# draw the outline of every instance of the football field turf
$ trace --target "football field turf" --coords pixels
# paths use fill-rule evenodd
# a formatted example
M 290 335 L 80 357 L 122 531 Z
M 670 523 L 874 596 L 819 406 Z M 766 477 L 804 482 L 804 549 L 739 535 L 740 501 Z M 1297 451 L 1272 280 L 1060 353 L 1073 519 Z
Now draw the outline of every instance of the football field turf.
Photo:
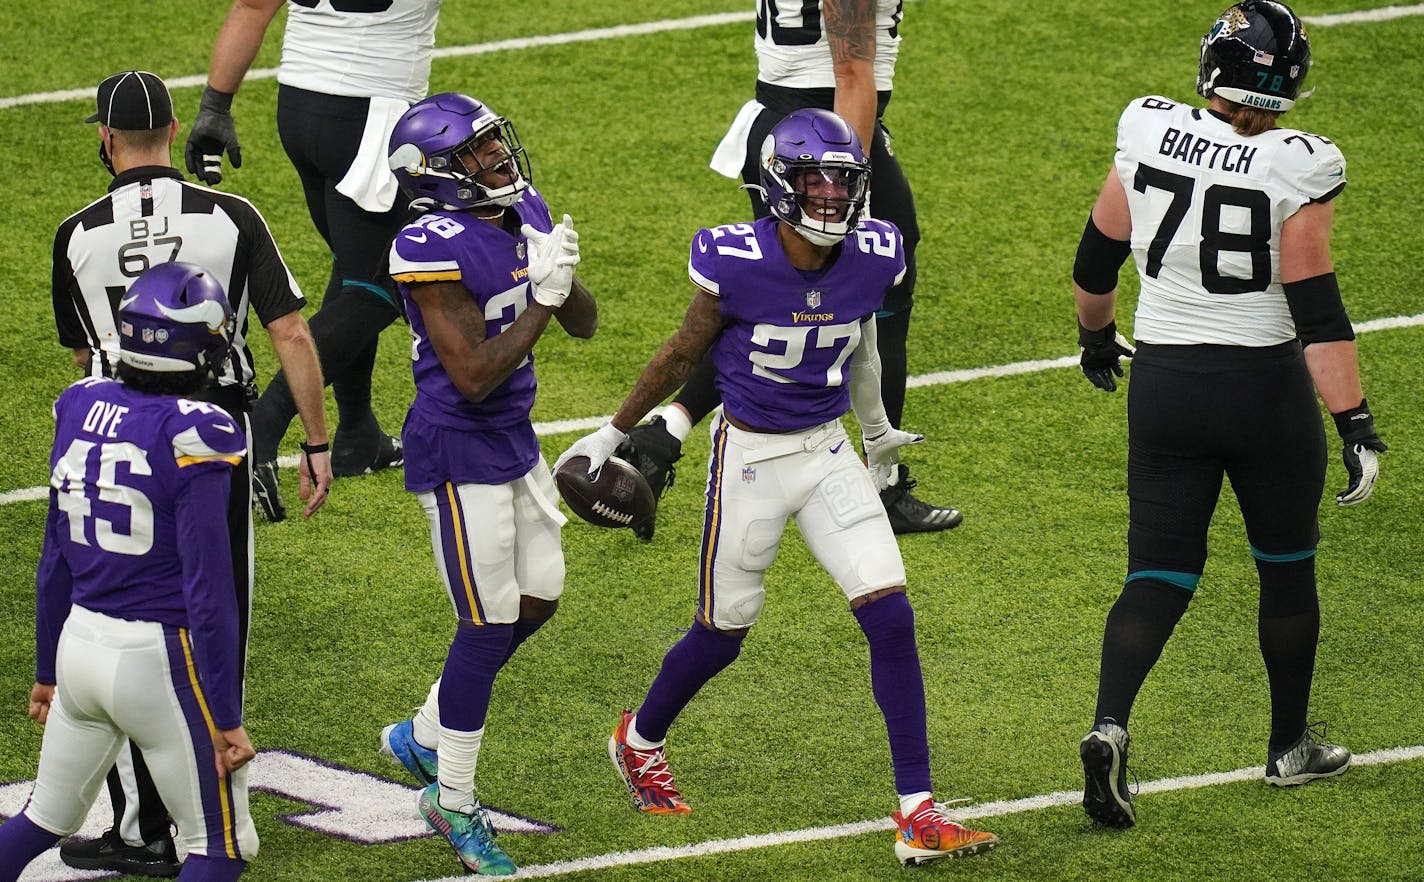
M 1117 114 L 1139 94 L 1191 99 L 1200 36 L 1226 1 L 1002 3 L 908 2 L 895 96 L 885 120 L 915 192 L 923 234 L 905 424 L 929 438 L 907 455 L 924 498 L 961 507 L 966 522 L 953 532 L 902 538 L 925 673 L 936 798 L 951 799 L 1004 842 L 990 855 L 902 870 L 893 858 L 887 817 L 895 806 L 884 726 L 870 692 L 866 643 L 840 595 L 790 528 L 768 580 L 769 603 L 738 660 L 692 702 L 671 732 L 668 758 L 694 814 L 670 819 L 634 813 L 604 749 L 620 709 L 636 703 L 692 613 L 707 438 L 695 430 L 651 544 L 575 521 L 564 531 L 568 586 L 558 616 L 522 649 L 497 681 L 476 785 L 510 830 L 499 840 L 521 866 L 566 879 L 1424 880 L 1424 676 L 1424 521 L 1420 193 L 1424 17 L 1417 6 L 1311 24 L 1314 92 L 1284 122 L 1335 139 L 1350 165 L 1333 236 L 1336 270 L 1359 340 L 1364 385 L 1388 451 L 1373 498 L 1352 510 L 1332 504 L 1346 480 L 1333 436 L 1318 566 L 1323 627 L 1310 714 L 1368 762 L 1333 780 L 1277 792 L 1259 778 L 1269 726 L 1265 676 L 1256 646 L 1256 573 L 1229 487 L 1213 521 L 1205 578 L 1134 708 L 1132 768 L 1143 784 L 1137 828 L 1119 833 L 1091 829 L 1071 792 L 1083 786 L 1076 744 L 1092 721 L 1102 623 L 1125 574 L 1125 396 L 1098 393 L 1076 370 L 1070 273 L 1079 231 L 1111 160 Z M 750 4 L 737 0 L 582 0 L 496 4 L 445 0 L 430 87 L 471 93 L 516 121 L 541 192 L 580 229 L 583 277 L 600 301 L 601 331 L 587 342 L 550 332 L 536 349 L 545 455 L 550 460 L 617 405 L 688 303 L 687 245 L 696 228 L 746 219 L 746 198 L 705 164 L 754 82 Z M 458 873 L 449 847 L 423 834 L 405 772 L 375 753 L 381 726 L 410 714 L 439 670 L 453 624 L 431 555 L 426 520 L 396 471 L 341 481 L 316 519 L 257 525 L 257 581 L 245 723 L 259 750 L 252 806 L 263 848 L 244 878 L 259 882 L 416 881 Z M 33 674 L 33 580 L 46 504 L 25 491 L 46 483 L 51 401 L 78 374 L 54 338 L 49 275 L 53 229 L 107 186 L 87 117 L 95 84 L 114 71 L 138 66 L 168 78 L 186 138 L 213 36 L 229 5 L 221 0 L 61 0 L 0 6 L 0 267 L 9 290 L 0 301 L 0 440 L 0 815 L 18 809 L 34 771 L 42 731 L 23 714 Z M 233 105 L 245 163 L 222 183 L 263 210 L 298 281 L 315 302 L 329 265 L 275 131 L 275 79 L 254 74 Z M 375 381 L 377 415 L 394 432 L 412 395 L 406 331 L 384 334 Z M 1310 0 L 1295 7 L 1308 19 L 1372 10 L 1367 0 Z M 1118 326 L 1130 335 L 1137 282 L 1123 271 Z M 254 68 L 276 66 L 280 19 Z M 276 359 L 257 333 L 258 370 L 270 378 Z M 283 470 L 283 490 L 294 507 L 295 471 Z

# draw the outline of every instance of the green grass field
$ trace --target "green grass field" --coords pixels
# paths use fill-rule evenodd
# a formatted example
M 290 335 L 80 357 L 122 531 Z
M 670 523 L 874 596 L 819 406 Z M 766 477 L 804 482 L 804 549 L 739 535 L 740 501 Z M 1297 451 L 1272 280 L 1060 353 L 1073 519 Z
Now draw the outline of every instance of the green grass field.
M 866 644 L 837 590 L 794 537 L 770 574 L 767 612 L 735 664 L 693 702 L 672 732 L 669 755 L 693 815 L 645 818 L 632 810 L 603 750 L 620 708 L 636 703 L 693 610 L 705 435 L 695 432 L 652 545 L 576 522 L 565 530 L 568 583 L 560 615 L 521 651 L 497 682 L 477 783 L 488 805 L 559 828 L 552 835 L 509 833 L 500 840 L 520 865 L 575 879 L 1424 880 L 1424 763 L 1413 758 L 1358 767 L 1342 778 L 1277 793 L 1257 778 L 1140 796 L 1138 827 L 1118 834 L 1092 830 L 1077 805 L 1062 799 L 976 822 L 1004 839 L 993 855 L 906 871 L 893 860 L 888 829 L 796 843 L 788 836 L 721 850 L 703 843 L 876 821 L 895 808 L 884 728 L 869 691 Z M 1073 368 L 912 388 L 905 422 L 930 438 L 909 457 L 927 499 L 954 502 L 967 516 L 955 532 L 902 539 L 927 677 L 936 796 L 1011 802 L 1082 787 L 1075 745 L 1092 720 L 1101 628 L 1125 571 L 1125 396 L 1094 391 Z M 1138 94 L 1192 98 L 1198 40 L 1222 1 L 1020 4 L 922 0 L 907 4 L 897 90 L 886 121 L 915 190 L 923 231 L 910 372 L 924 374 L 1062 357 L 1076 351 L 1069 274 L 1081 224 L 1111 160 L 1116 116 Z M 473 93 L 516 121 L 550 205 L 575 217 L 584 245 L 580 273 L 601 300 L 602 328 L 591 342 L 548 335 L 539 345 L 539 422 L 611 414 L 659 342 L 677 326 L 687 299 L 686 244 L 697 227 L 745 219 L 745 198 L 705 162 L 753 83 L 752 24 L 743 22 L 436 60 L 431 87 Z M 405 784 L 404 772 L 375 753 L 380 727 L 409 714 L 439 671 L 452 625 L 421 512 L 395 472 L 341 481 L 316 519 L 261 525 L 246 724 L 259 749 L 288 751 Z M 1311 713 L 1358 754 L 1424 743 L 1419 641 L 1424 631 L 1424 435 L 1419 368 L 1424 328 L 1411 324 L 1360 335 L 1364 384 L 1389 450 L 1374 497 L 1358 509 L 1322 508 L 1319 568 L 1323 628 Z M 1333 138 L 1348 157 L 1350 186 L 1338 203 L 1334 255 L 1354 322 L 1423 314 L 1419 271 L 1424 15 L 1389 20 L 1311 27 L 1316 91 L 1286 121 Z M 45 483 L 53 398 L 77 375 L 54 336 L 48 284 L 53 229 L 106 187 L 85 98 L 0 107 L 0 273 L 10 286 L 0 302 L 1 494 Z M 1142 693 L 1132 718 L 1134 770 L 1144 783 L 1263 764 L 1269 709 L 1255 636 L 1255 569 L 1228 489 L 1212 526 L 1210 562 L 1196 599 Z M 0 98 L 93 87 L 110 72 L 140 66 L 172 79 L 202 73 L 226 1 L 57 0 L 44 8 L 0 4 Z M 279 820 L 311 806 L 259 791 L 252 806 L 264 847 L 245 877 L 257 882 L 415 881 L 454 875 L 460 867 L 442 841 L 426 837 L 366 846 Z M 23 712 L 33 673 L 33 583 L 45 503 L 0 504 L 0 784 L 32 778 L 42 732 Z M 223 183 L 264 211 L 299 282 L 317 297 L 329 266 L 275 132 L 275 79 L 250 80 L 234 106 L 246 164 Z M 749 9 L 750 0 L 581 0 L 503 5 L 447 0 L 437 40 L 445 47 Z M 407 336 L 399 326 L 385 334 L 376 374 L 377 415 L 394 431 L 411 396 Z M 696 856 L 610 868 L 601 857 L 663 846 Z M 1306 17 L 1371 8 L 1369 0 L 1302 0 Z M 1129 333 L 1137 281 L 1124 271 L 1119 323 Z M 186 132 L 200 89 L 173 92 Z M 256 66 L 276 65 L 281 25 L 276 25 Z M 1327 492 L 1344 487 L 1344 469 L 1332 459 Z M 545 438 L 550 461 L 577 436 Z M 276 359 L 258 339 L 259 365 L 269 377 Z

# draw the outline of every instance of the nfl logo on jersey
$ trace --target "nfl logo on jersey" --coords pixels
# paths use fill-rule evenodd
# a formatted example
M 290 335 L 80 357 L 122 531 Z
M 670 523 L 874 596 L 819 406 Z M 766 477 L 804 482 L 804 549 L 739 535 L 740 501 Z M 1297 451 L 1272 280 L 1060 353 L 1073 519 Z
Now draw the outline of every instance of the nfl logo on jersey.
M 744 467 L 741 472 L 743 483 L 753 483 L 756 479 L 756 469 L 753 467 Z
M 816 309 L 822 304 L 822 292 L 813 289 L 807 292 L 805 297 L 805 301 L 808 309 Z

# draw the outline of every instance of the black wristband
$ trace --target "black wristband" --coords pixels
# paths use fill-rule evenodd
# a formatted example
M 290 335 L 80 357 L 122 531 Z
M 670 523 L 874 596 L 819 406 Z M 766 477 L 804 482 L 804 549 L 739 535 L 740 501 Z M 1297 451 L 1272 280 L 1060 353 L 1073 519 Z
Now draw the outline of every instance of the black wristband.
M 1344 443 L 1355 443 L 1376 435 L 1373 419 L 1366 400 L 1362 399 L 1361 403 L 1356 407 L 1337 413 L 1332 413 L 1337 432 Z
M 231 107 L 234 95 L 222 92 L 209 85 L 205 88 L 200 100 L 200 108 L 212 110 L 222 114 L 230 114 Z
M 1080 346 L 1086 348 L 1093 345 L 1101 346 L 1116 340 L 1116 330 L 1115 321 L 1111 321 L 1103 328 L 1096 330 L 1090 330 L 1084 327 L 1080 320 L 1078 324 L 1078 342 Z
M 328 452 L 330 448 L 329 442 L 325 442 L 313 445 L 304 441 L 299 444 L 300 449 L 307 455 L 311 455 Z

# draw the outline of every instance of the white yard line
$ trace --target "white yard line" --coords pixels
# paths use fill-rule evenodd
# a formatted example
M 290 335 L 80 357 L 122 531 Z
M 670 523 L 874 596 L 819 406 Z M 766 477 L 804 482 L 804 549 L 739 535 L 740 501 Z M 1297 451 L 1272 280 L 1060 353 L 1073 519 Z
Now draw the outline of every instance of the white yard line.
M 667 846 L 605 854 L 521 868 L 513 879 L 547 878 L 581 872 L 619 868 L 807 842 L 837 839 L 894 830 L 893 822 L 888 818 L 708 841 L 682 846 Z M 1082 791 L 1059 791 L 1025 798 L 984 803 L 948 811 L 951 817 L 960 821 L 988 818 L 1077 804 L 1082 800 Z M 1265 766 L 1254 766 L 1231 771 L 1162 779 L 1141 783 L 1140 794 L 1152 794 L 1186 790 L 1263 779 Z M 1398 762 L 1424 758 L 1424 744 L 1409 747 L 1389 748 L 1354 756 L 1353 765 L 1360 766 Z M 463 882 L 469 876 L 450 876 L 420 882 Z
M 437 48 L 434 53 L 435 58 L 460 57 L 621 38 L 746 22 L 754 19 L 754 12 L 738 11 L 599 28 L 557 34 L 518 38 L 469 45 Z M 1424 3 L 1404 6 L 1391 6 L 1354 12 L 1303 17 L 1306 23 L 1318 26 L 1385 21 L 1408 16 L 1424 15 Z M 0 110 L 12 107 L 89 99 L 93 97 L 94 86 L 0 98 Z M 194 88 L 206 85 L 207 74 L 195 74 L 165 80 L 170 88 Z M 248 71 L 245 81 L 276 78 L 277 68 L 259 68 Z
M 755 16 L 754 11 L 715 14 L 640 23 L 554 34 L 510 39 L 477 44 L 439 48 L 434 51 L 435 58 L 463 57 L 509 51 L 517 51 L 550 46 L 615 39 L 752 21 Z M 92 100 L 95 86 L 0 98 L 0 109 L 19 106 L 78 100 Z M 206 86 L 206 73 L 164 79 L 170 89 Z M 249 69 L 243 82 L 276 78 L 277 68 Z
M 1012 376 L 1074 366 L 1078 365 L 1078 356 L 1074 355 L 1053 359 L 1039 359 L 985 367 L 930 373 L 908 377 L 907 388 L 916 388 L 966 382 L 980 379 Z M 534 423 L 535 432 L 541 437 L 596 429 L 612 418 L 610 414 L 588 417 Z M 1424 325 L 1424 313 L 1408 316 L 1395 316 L 1361 322 L 1354 325 L 1356 334 Z M 0 493 L 0 505 L 45 499 L 48 494 L 48 487 L 33 487 Z M 278 458 L 279 465 L 285 468 L 295 467 L 299 462 L 296 454 Z
M 1372 23 L 1412 16 L 1424 15 L 1424 4 L 1412 4 L 1414 5 L 1389 6 L 1347 13 L 1329 14 L 1301 17 L 1305 23 L 1316 26 L 1327 26 L 1368 22 Z

